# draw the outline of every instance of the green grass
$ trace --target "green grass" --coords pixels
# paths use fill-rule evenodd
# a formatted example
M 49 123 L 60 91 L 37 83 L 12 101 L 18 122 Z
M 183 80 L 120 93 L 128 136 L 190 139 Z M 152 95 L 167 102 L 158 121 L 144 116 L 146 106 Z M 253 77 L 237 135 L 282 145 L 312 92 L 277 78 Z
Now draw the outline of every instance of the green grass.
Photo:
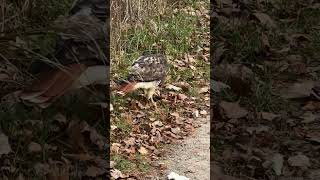
M 125 138 L 125 136 L 130 134 L 132 126 L 127 122 L 125 120 L 121 119 L 122 120 L 118 120 L 115 124 L 116 125 L 118 129 L 120 129 L 124 136 Z
M 147 172 L 151 169 L 151 165 L 147 162 L 146 158 L 139 154 L 136 154 L 136 160 L 133 162 L 129 160 L 125 157 L 121 155 L 115 155 L 111 156 L 111 161 L 114 161 L 116 164 L 115 168 L 123 172 L 137 171 L 138 173 Z
M 151 168 L 151 166 L 145 158 L 142 158 L 144 157 L 138 154 L 137 157 L 138 162 L 138 166 L 139 172 L 148 172 Z
M 180 12 L 174 13 L 169 11 L 164 17 L 160 16 L 147 18 L 144 22 L 141 27 L 134 27 L 128 30 L 127 34 L 122 37 L 126 40 L 123 47 L 124 53 L 122 56 L 115 59 L 117 66 L 112 66 L 112 71 L 116 72 L 120 77 L 124 77 L 128 74 L 127 70 L 135 59 L 139 57 L 144 52 L 161 53 L 161 47 L 165 50 L 165 54 L 172 56 L 174 58 L 182 58 L 183 55 L 194 50 L 194 46 L 201 41 L 201 37 L 196 36 L 200 32 L 209 31 L 209 28 L 198 28 L 194 25 L 199 21 L 197 17 L 189 15 L 184 12 Z M 180 76 L 185 80 L 193 79 L 192 70 L 189 68 L 183 71 L 178 70 L 169 65 L 169 73 L 175 77 Z M 203 65 L 204 68 L 199 70 L 205 73 L 205 77 L 209 77 L 209 67 Z M 191 0 L 189 1 L 182 1 L 189 5 L 195 6 L 197 5 L 196 1 Z
M 124 77 L 128 74 L 127 70 L 135 59 L 139 57 L 144 52 L 148 52 L 161 53 L 159 47 L 163 47 L 165 49 L 165 53 L 175 58 L 179 57 L 181 58 L 184 54 L 193 50 L 194 44 L 199 43 L 201 37 L 195 36 L 198 31 L 199 34 L 199 29 L 195 25 L 197 21 L 197 17 L 192 16 L 182 12 L 178 12 L 175 14 L 169 12 L 164 18 L 159 16 L 152 18 L 146 19 L 141 28 L 135 28 L 129 29 L 128 34 L 122 38 L 128 40 L 123 48 L 125 53 L 116 59 L 117 67 L 112 66 L 113 71 L 117 73 L 120 77 Z M 180 71 L 169 64 L 169 74 L 175 78 L 179 76 L 186 81 L 191 81 L 195 78 L 192 75 L 193 69 L 187 68 L 186 70 Z M 204 76 L 209 77 L 209 66 L 199 65 L 204 67 L 202 72 L 206 72 Z M 113 98 L 114 102 L 124 103 L 120 98 Z M 194 4 L 196 1 L 187 1 L 186 4 Z M 200 31 L 205 31 L 203 28 Z
M 247 108 L 254 108 L 256 111 L 261 112 L 261 111 L 272 112 L 276 113 L 282 110 L 290 110 L 292 107 L 287 106 L 288 102 L 283 99 L 276 93 L 276 89 L 273 88 L 272 79 L 273 78 L 269 71 L 266 71 L 259 75 L 261 76 L 258 77 L 261 77 L 261 81 L 255 82 L 255 88 L 253 88 L 253 94 L 247 97 L 241 97 L 236 95 L 231 91 L 233 90 L 226 89 L 228 90 L 223 90 L 221 94 L 222 99 L 226 101 L 233 102 L 240 100 L 240 104 Z
M 120 155 L 114 155 L 112 156 L 111 157 L 111 161 L 114 161 L 116 164 L 115 168 L 120 170 L 121 171 L 125 172 L 127 171 L 134 170 L 136 166 L 136 164 L 131 162 L 124 157 L 123 157 Z
M 195 33 L 196 29 L 194 25 L 196 22 L 196 18 L 191 16 L 184 13 L 180 13 L 173 15 L 173 14 L 168 17 L 158 17 L 150 19 L 147 19 L 141 28 L 133 29 L 129 29 L 129 34 L 123 38 L 128 40 L 124 48 L 126 53 L 125 58 L 131 57 L 131 62 L 135 58 L 143 53 L 136 50 L 142 49 L 146 52 L 159 52 L 158 46 L 164 47 L 166 53 L 176 57 L 177 56 L 185 53 L 192 49 L 190 42 L 191 40 L 191 36 Z
M 242 24 L 238 26 L 232 27 L 234 28 L 229 28 L 223 24 L 218 23 L 213 30 L 214 40 L 222 37 L 225 38 L 225 44 L 227 51 L 226 55 L 226 59 L 230 62 L 238 61 L 247 62 L 259 62 L 257 55 L 263 51 L 261 43 L 261 29 L 257 27 L 254 23 L 246 24 Z M 217 45 L 220 43 L 216 43 Z M 218 47 L 213 47 L 216 48 Z
M 243 103 L 246 104 L 245 102 L 248 101 L 250 102 L 251 106 L 256 108 L 257 111 L 276 112 L 285 108 L 284 103 L 284 101 L 279 97 L 275 95 L 273 90 L 271 84 L 267 83 L 263 83 L 261 82 L 259 83 L 258 83 L 253 95 L 245 100 L 244 101 Z

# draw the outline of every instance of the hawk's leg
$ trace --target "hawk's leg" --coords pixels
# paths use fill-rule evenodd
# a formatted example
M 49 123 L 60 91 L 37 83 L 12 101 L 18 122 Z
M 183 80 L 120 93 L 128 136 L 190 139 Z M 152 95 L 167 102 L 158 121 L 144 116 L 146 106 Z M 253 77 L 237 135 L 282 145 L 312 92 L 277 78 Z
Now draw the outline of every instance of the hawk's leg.
M 148 96 L 148 89 L 143 89 L 144 90 L 144 94 L 147 98 Z
M 155 107 L 157 111 L 157 106 L 153 99 L 153 95 L 155 94 L 156 88 L 154 87 L 150 88 L 147 90 L 147 96 L 148 100 L 152 100 L 151 101 Z

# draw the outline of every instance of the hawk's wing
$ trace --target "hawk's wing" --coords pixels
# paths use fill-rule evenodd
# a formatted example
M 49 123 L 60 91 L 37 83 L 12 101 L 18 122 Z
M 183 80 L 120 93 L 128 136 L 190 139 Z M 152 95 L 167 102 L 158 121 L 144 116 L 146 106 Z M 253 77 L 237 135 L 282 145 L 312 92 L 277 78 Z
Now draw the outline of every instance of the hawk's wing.
M 157 86 L 165 81 L 167 61 L 165 55 L 145 55 L 140 57 L 132 64 L 131 69 L 127 78 L 127 80 L 120 82 L 120 86 L 116 89 L 118 89 L 118 93 L 123 94 L 123 95 L 147 84 L 154 86 Z
M 147 56 L 142 56 L 137 59 L 132 65 L 131 70 L 128 76 L 128 81 L 131 82 L 144 82 L 159 81 L 163 82 L 166 75 L 166 69 L 167 61 L 165 56 L 163 55 L 145 55 Z

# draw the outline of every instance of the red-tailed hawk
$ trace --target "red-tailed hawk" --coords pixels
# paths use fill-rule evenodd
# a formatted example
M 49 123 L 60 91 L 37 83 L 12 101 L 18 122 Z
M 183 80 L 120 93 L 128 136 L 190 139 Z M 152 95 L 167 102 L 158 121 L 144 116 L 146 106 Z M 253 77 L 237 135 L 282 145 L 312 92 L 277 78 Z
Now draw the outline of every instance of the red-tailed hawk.
M 137 89 L 143 89 L 148 99 L 155 105 L 153 98 L 156 88 L 164 82 L 166 76 L 167 62 L 165 55 L 145 55 L 140 57 L 132 64 L 131 69 L 128 76 L 126 80 L 122 82 L 122 83 L 118 89 L 118 93 L 124 95 Z
M 61 96 L 67 91 L 74 88 L 80 88 L 92 84 L 107 84 L 109 72 L 108 41 L 108 33 L 109 27 L 107 23 L 108 15 L 107 9 L 108 7 L 106 0 L 76 0 L 69 13 L 69 17 L 61 18 L 56 21 L 55 26 L 59 30 L 58 37 L 54 53 L 45 60 L 36 60 L 31 66 L 30 71 L 36 78 L 31 85 L 22 91 L 20 98 L 26 102 L 36 104 L 43 108 L 47 107 L 55 100 Z

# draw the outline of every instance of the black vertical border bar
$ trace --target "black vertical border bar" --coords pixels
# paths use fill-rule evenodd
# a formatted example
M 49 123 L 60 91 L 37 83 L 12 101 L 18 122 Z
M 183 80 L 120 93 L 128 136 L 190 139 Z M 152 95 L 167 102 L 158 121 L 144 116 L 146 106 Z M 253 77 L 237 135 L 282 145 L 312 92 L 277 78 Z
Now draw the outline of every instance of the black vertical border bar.
M 111 9 L 110 10 L 111 0 L 106 0 L 107 7 L 106 11 L 107 16 L 106 29 L 106 42 L 107 49 L 106 47 L 107 62 L 108 70 L 106 73 L 107 79 L 106 94 L 107 108 L 104 109 L 104 113 L 106 114 L 105 119 L 106 123 L 106 131 L 107 143 L 105 158 L 107 160 L 108 164 L 108 172 L 106 176 L 107 179 L 111 179 L 110 170 L 110 126 L 110 63 L 110 26 L 111 28 L 110 21 L 111 17 L 110 13 Z

